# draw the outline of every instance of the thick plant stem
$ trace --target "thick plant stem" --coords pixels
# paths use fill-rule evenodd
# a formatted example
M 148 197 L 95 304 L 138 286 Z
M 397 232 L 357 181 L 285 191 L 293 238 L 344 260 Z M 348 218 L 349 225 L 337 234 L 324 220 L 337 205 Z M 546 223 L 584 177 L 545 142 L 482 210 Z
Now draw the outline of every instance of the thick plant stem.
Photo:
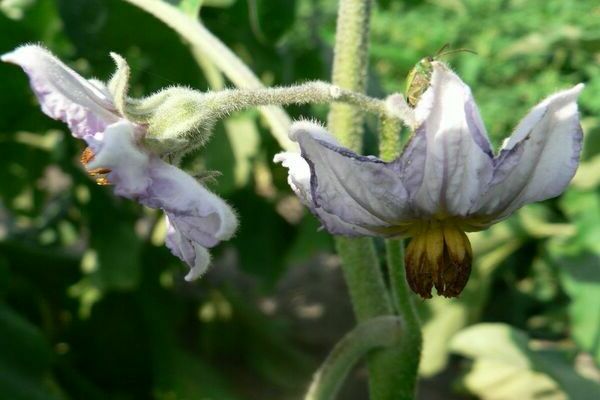
M 377 315 L 392 314 L 393 308 L 385 286 L 373 244 L 371 238 L 351 239 L 337 237 L 336 242 L 338 252 L 342 260 L 342 265 L 356 315 L 359 322 Z M 352 91 L 365 92 L 368 57 L 368 37 L 371 0 L 340 0 L 339 4 L 333 70 L 333 84 Z M 398 391 L 399 365 L 404 361 L 399 358 L 399 347 L 374 352 L 368 358 L 370 400 L 399 400 L 413 398 Z M 333 104 L 329 117 L 329 129 L 343 145 L 360 152 L 362 141 L 363 114 L 356 106 L 343 104 Z
M 366 82 L 368 59 L 369 25 L 370 18 L 371 0 L 339 0 L 332 78 L 332 83 L 345 89 L 364 93 L 366 88 Z M 337 137 L 343 145 L 356 151 L 360 151 L 362 144 L 362 135 L 363 115 L 361 111 L 355 107 L 345 104 L 333 104 L 329 116 L 329 128 Z
M 398 392 L 402 394 L 403 398 L 413 398 L 416 392 L 416 384 L 418 377 L 418 370 L 421 356 L 422 344 L 422 335 L 420 323 L 413 300 L 414 296 L 408 286 L 406 279 L 404 265 L 404 245 L 402 239 L 388 239 L 386 242 L 387 264 L 390 278 L 389 278 L 396 309 L 405 322 L 406 332 L 402 342 L 398 347 L 398 355 L 402 360 L 402 364 L 397 368 L 398 376 Z
M 386 291 L 385 284 L 380 269 L 374 245 L 372 239 L 353 239 L 336 237 L 336 250 L 340 256 L 343 269 L 356 317 L 359 322 L 381 315 L 393 314 L 393 307 Z
M 191 17 L 175 7 L 162 0 L 124 0 L 151 14 L 174 30 L 207 57 L 224 73 L 226 77 L 238 87 L 249 88 L 259 88 L 264 86 L 256 76 L 231 50 L 209 31 L 197 20 Z M 289 139 L 287 135 L 291 121 L 288 115 L 281 107 L 271 106 L 266 106 L 259 109 L 267 121 L 275 138 L 284 150 L 293 150 L 297 148 L 296 144 Z
M 413 300 L 414 296 L 408 286 L 405 275 L 404 256 L 404 245 L 402 239 L 386 239 L 386 255 L 389 278 L 395 308 L 405 322 L 406 330 L 403 341 L 399 346 L 399 356 L 403 361 L 398 370 L 398 389 L 404 398 L 411 398 L 415 393 L 418 370 L 421 355 L 422 337 L 420 323 Z M 401 125 L 397 119 L 382 117 L 380 131 L 380 157 L 385 161 L 392 161 L 400 155 L 401 143 Z
M 349 372 L 362 357 L 372 351 L 382 348 L 399 345 L 402 341 L 405 333 L 402 319 L 395 316 L 380 316 L 361 323 L 339 341 L 329 355 L 320 369 L 316 372 L 304 400 L 333 400 Z
M 397 157 L 400 153 L 401 143 L 401 139 L 400 134 L 402 125 L 399 119 L 388 117 L 384 115 L 380 121 L 379 153 L 380 158 L 385 161 L 391 161 Z

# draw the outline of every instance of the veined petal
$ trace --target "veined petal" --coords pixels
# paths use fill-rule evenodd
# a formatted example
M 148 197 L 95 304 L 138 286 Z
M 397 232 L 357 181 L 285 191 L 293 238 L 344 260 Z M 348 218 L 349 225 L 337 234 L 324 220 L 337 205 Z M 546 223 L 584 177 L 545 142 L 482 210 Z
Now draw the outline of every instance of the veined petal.
M 574 175 L 578 165 L 583 137 L 576 100 L 583 87 L 582 83 L 570 89 L 562 91 L 549 97 L 533 108 L 519 124 L 512 135 L 505 142 L 495 162 L 495 169 L 492 184 L 473 211 L 476 214 L 492 216 L 492 222 L 507 217 L 524 204 L 554 197 L 562 193 Z
M 184 236 L 181 232 L 171 221 L 168 214 L 165 216 L 167 224 L 167 232 L 165 240 L 166 246 L 171 250 L 172 254 L 176 256 L 190 266 L 190 271 L 185 275 L 185 280 L 190 281 L 197 279 L 205 273 L 210 263 L 211 257 L 207 249 L 200 244 L 196 243 Z
M 491 180 L 493 171 L 492 152 L 488 138 L 470 89 L 463 81 L 446 66 L 439 62 L 432 62 L 433 70 L 430 87 L 422 96 L 415 110 L 416 119 L 419 126 L 415 135 L 423 135 L 426 139 L 426 158 L 423 166 L 412 167 L 423 169 L 422 185 L 412 199 L 415 208 L 420 209 L 421 214 L 466 215 Z
M 195 236 L 194 231 L 198 232 L 197 240 L 208 247 L 214 246 L 218 241 L 230 239 L 237 229 L 237 218 L 231 208 L 219 197 L 205 188 L 195 179 L 180 169 L 157 158 L 152 158 L 150 168 L 150 175 L 152 182 L 149 188 L 147 197 L 140 199 L 142 203 L 154 208 L 160 208 L 171 214 L 171 223 L 176 219 L 181 219 L 181 225 L 191 224 L 194 229 L 185 229 L 189 236 Z M 204 235 L 209 239 L 203 240 Z
M 191 280 L 201 275 L 206 269 L 210 261 L 210 256 L 207 249 L 216 246 L 220 241 L 229 239 L 234 235 L 238 224 L 236 215 L 231 208 L 220 198 L 205 188 L 192 177 L 178 168 L 166 163 L 158 158 L 151 158 L 149 172 L 151 183 L 148 188 L 146 194 L 138 199 L 143 204 L 150 207 L 163 209 L 166 213 L 169 225 L 166 242 L 172 253 L 188 264 L 191 268 L 190 273 L 186 276 L 186 280 Z
M 288 168 L 288 183 L 300 200 L 321 222 L 326 230 L 333 234 L 350 236 L 373 235 L 374 233 L 359 226 L 350 224 L 343 221 L 335 215 L 327 212 L 320 208 L 316 208 L 312 199 L 310 184 L 310 168 L 307 162 L 300 154 L 291 152 L 283 152 L 275 155 L 274 160 L 275 163 L 281 163 L 284 167 Z
M 30 79 L 30 84 L 40 103 L 43 112 L 52 118 L 60 120 L 67 123 L 74 136 L 81 138 L 104 130 L 107 125 L 117 122 L 120 118 L 105 88 L 98 86 L 98 81 L 88 81 L 82 77 L 55 57 L 46 49 L 37 45 L 24 45 L 0 57 L 2 61 L 19 65 L 28 75 Z
M 94 158 L 85 166 L 90 170 L 101 169 L 111 170 L 107 175 L 109 182 L 114 185 L 116 194 L 129 198 L 135 198 L 144 194 L 150 183 L 148 172 L 151 158 L 136 145 L 136 132 L 137 126 L 126 120 L 123 120 L 117 123 L 109 125 L 103 133 L 84 137 L 94 154 Z
M 411 215 L 408 202 L 408 195 L 396 171 L 388 164 L 374 157 L 363 157 L 339 146 L 334 138 L 322 127 L 313 123 L 302 121 L 292 125 L 290 137 L 299 143 L 302 157 L 308 166 L 308 174 L 305 166 L 300 166 L 291 181 L 304 192 L 305 203 L 309 200 L 306 193 L 310 193 L 311 208 L 321 219 L 330 232 L 346 234 L 349 227 L 353 234 L 364 234 L 364 231 L 384 235 L 400 233 L 401 227 Z M 340 227 L 340 222 L 346 223 Z

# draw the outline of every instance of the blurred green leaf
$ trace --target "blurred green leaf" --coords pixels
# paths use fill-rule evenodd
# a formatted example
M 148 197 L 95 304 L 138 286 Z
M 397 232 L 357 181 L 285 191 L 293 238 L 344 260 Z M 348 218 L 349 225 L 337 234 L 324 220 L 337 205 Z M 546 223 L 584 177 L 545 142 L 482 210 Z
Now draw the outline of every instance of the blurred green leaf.
M 551 261 L 556 265 L 560 273 L 561 284 L 571 299 L 569 306 L 569 313 L 571 318 L 573 339 L 583 349 L 591 353 L 600 366 L 600 311 L 600 256 L 600 195 L 597 191 L 583 192 L 572 190 L 566 194 L 561 204 L 566 213 L 573 219 L 577 227 L 578 235 L 567 241 L 555 240 L 549 243 L 548 250 Z
M 47 381 L 47 375 L 51 367 L 52 351 L 42 333 L 32 324 L 6 305 L 0 302 L 0 393 L 3 398 L 18 400 L 54 400 L 60 398 L 51 391 Z
M 23 18 L 24 14 L 29 7 L 36 1 L 34 0 L 2 0 L 0 3 L 0 12 L 4 13 L 7 17 L 15 20 L 19 20 Z
M 179 8 L 185 13 L 194 18 L 198 18 L 197 17 L 203 4 L 203 0 L 179 0 L 178 5 Z
M 442 371 L 446 366 L 450 351 L 449 346 L 452 339 L 457 332 L 479 320 L 488 299 L 493 272 L 521 245 L 521 240 L 509 224 L 504 223 L 495 226 L 487 231 L 470 235 L 475 256 L 474 263 L 469 283 L 460 297 L 449 299 L 438 297 L 432 299 L 421 305 L 421 314 L 424 321 L 423 328 L 423 349 L 419 372 L 423 377 L 430 377 Z
M 249 14 L 251 25 L 255 35 L 264 43 L 274 43 L 290 28 L 294 21 L 296 13 L 296 0 L 277 1 L 267 0 L 248 0 Z
M 102 211 L 106 206 L 105 201 L 114 201 L 108 192 L 98 196 L 92 196 L 91 204 L 92 210 L 90 225 L 90 248 L 94 250 L 97 255 L 97 265 L 89 268 L 98 280 L 99 287 L 103 290 L 131 290 L 136 288 L 140 279 L 141 271 L 140 253 L 141 249 L 141 240 L 136 236 L 134 222 L 128 214 L 121 210 L 113 209 L 109 214 Z M 105 190 L 107 187 L 94 189 Z
M 560 391 L 564 392 L 570 399 L 587 400 L 596 399 L 600 391 L 600 385 L 574 373 L 572 365 L 560 353 L 546 351 L 542 352 L 532 350 L 527 335 L 523 332 L 504 324 L 488 324 L 476 324 L 462 331 L 453 338 L 451 346 L 453 351 L 473 360 L 473 368 L 464 376 L 464 383 L 469 391 L 485 399 L 547 398 L 552 399 L 564 398 Z

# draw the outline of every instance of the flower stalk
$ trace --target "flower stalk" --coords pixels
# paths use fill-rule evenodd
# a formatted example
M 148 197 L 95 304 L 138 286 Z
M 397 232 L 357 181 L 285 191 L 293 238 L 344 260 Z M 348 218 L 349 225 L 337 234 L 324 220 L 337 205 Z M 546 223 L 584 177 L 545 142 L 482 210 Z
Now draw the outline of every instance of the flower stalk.
M 342 103 L 360 108 L 362 110 L 381 116 L 388 116 L 399 124 L 398 119 L 390 113 L 384 100 L 373 98 L 361 93 L 339 87 L 326 82 L 314 81 L 298 85 L 270 88 L 242 89 L 230 89 L 205 94 L 205 98 L 217 106 L 215 110 L 226 116 L 233 112 L 243 109 L 264 105 L 314 104 L 321 103 Z

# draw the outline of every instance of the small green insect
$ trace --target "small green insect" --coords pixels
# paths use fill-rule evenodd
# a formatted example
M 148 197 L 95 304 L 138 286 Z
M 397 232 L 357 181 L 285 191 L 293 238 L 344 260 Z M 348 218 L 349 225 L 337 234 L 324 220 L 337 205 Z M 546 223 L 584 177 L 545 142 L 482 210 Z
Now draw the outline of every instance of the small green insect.
M 469 52 L 475 54 L 475 52 L 471 50 L 460 48 L 462 49 L 448 50 L 449 44 L 446 44 L 438 50 L 434 56 L 428 56 L 422 59 L 412 68 L 407 77 L 406 88 L 406 94 L 407 102 L 410 107 L 414 108 L 422 95 L 429 87 L 433 69 L 432 62 L 443 56 L 459 52 Z

